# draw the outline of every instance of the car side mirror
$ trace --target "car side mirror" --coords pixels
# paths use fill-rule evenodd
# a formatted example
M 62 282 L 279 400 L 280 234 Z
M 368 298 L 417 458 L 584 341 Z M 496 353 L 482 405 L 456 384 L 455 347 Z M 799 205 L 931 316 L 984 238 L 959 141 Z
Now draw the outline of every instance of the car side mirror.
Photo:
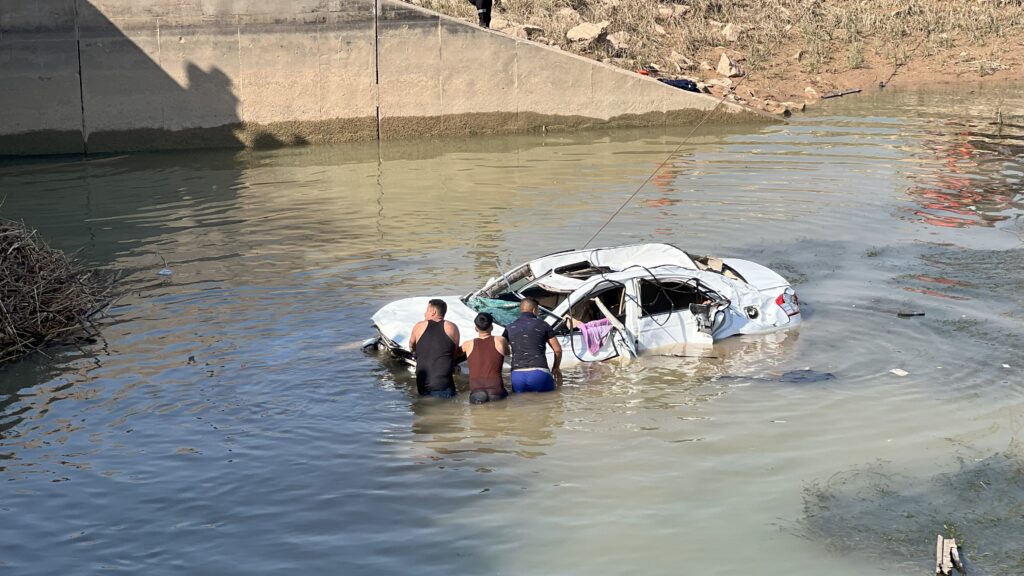
M 690 303 L 689 306 L 689 311 L 695 316 L 700 316 L 707 317 L 711 309 L 711 305 L 706 304 L 702 304 Z
M 689 306 L 689 311 L 695 318 L 699 330 L 707 332 L 711 329 L 712 323 L 710 316 L 712 305 L 691 303 Z

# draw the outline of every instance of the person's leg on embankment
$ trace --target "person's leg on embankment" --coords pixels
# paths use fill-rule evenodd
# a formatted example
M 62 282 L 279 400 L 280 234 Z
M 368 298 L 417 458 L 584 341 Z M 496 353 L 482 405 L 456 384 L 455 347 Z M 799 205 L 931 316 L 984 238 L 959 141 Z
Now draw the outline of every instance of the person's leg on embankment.
M 479 21 L 479 25 L 485 28 L 490 28 L 492 5 L 492 0 L 475 0 L 474 4 L 476 5 Z

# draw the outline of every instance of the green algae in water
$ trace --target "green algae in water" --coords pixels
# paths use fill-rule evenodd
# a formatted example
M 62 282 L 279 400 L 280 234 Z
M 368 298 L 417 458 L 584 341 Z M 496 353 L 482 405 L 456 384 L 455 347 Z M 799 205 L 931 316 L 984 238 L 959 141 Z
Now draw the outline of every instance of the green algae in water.
M 928 574 L 933 567 L 936 534 L 956 539 L 967 560 L 968 574 L 1000 576 L 1024 574 L 1024 459 L 1018 445 L 1014 444 L 1010 450 L 979 459 L 960 459 L 958 470 L 921 479 L 894 473 L 888 464 L 877 463 L 858 469 L 838 473 L 824 483 L 813 483 L 804 489 L 804 515 L 796 528 L 800 535 L 821 543 L 832 553 L 862 557 L 910 574 Z
M 791 262 L 779 261 L 775 261 L 766 266 L 775 271 L 782 276 L 793 286 L 797 286 L 805 283 L 808 277 L 801 269 Z

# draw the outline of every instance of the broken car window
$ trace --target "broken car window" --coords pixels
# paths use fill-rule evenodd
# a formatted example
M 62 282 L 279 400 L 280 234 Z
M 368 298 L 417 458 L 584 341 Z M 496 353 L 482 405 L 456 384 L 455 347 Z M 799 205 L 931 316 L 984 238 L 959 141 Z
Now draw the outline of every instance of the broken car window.
M 643 317 L 670 313 L 682 310 L 688 310 L 690 304 L 701 304 L 706 300 L 705 296 L 690 284 L 679 281 L 662 281 L 640 280 L 640 302 Z

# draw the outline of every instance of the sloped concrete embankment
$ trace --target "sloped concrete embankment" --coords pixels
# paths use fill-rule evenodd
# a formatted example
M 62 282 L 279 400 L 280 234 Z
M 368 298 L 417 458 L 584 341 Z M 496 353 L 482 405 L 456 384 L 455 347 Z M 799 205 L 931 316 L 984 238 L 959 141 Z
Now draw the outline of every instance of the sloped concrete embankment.
M 0 4 L 0 154 L 42 154 L 213 147 L 269 147 L 282 145 L 613 126 L 685 125 L 696 122 L 718 103 L 712 97 L 684 92 L 643 77 L 548 47 L 492 32 L 393 0 L 381 0 L 379 13 L 371 0 L 7 0 Z M 769 118 L 725 102 L 708 122 L 765 122 Z

